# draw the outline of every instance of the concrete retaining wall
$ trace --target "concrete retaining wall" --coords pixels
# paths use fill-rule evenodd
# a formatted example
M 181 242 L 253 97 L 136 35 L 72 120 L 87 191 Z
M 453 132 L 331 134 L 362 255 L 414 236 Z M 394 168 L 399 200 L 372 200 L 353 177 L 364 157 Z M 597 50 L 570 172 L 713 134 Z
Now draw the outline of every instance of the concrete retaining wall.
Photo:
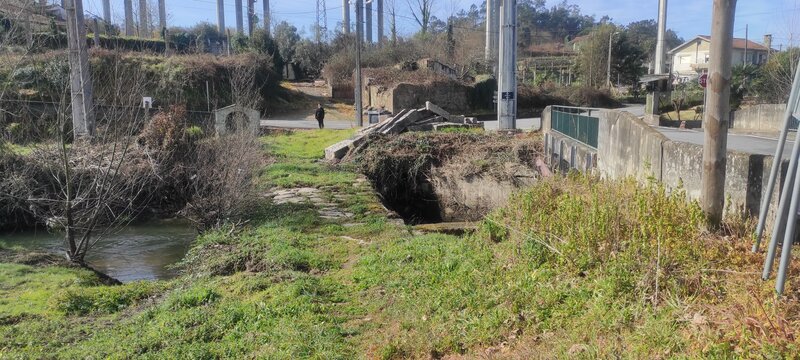
M 594 150 L 550 129 L 550 110 L 548 106 L 542 116 L 542 128 L 545 134 L 545 148 L 554 168 L 564 168 L 565 164 L 574 169 L 594 171 L 609 179 L 635 178 L 642 182 L 652 178 L 661 182 L 669 189 L 683 189 L 690 200 L 700 200 L 703 164 L 703 145 L 672 141 L 630 113 L 611 110 L 600 112 L 598 148 Z M 729 151 L 727 157 L 725 190 L 726 198 L 726 214 L 733 210 L 742 210 L 752 215 L 758 215 L 772 166 L 772 156 L 751 154 Z M 780 189 L 776 189 L 772 196 L 770 212 L 768 219 L 772 219 L 777 205 Z M 596 151 L 596 161 L 592 163 L 581 159 L 592 151 Z M 779 183 L 782 183 L 787 166 L 784 162 Z
M 738 110 L 733 113 L 731 128 L 735 129 L 746 130 L 771 131 L 781 131 L 784 125 L 783 118 L 787 104 L 761 104 Z M 797 129 L 796 124 L 793 129 Z
M 600 116 L 600 126 L 598 152 L 598 172 L 603 176 L 614 179 L 634 176 L 641 181 L 652 175 L 670 189 L 682 188 L 690 199 L 699 201 L 702 187 L 703 157 L 703 145 L 672 141 L 631 114 L 618 111 L 604 111 Z M 750 154 L 728 151 L 727 158 L 725 190 L 726 196 L 726 212 L 733 210 L 743 210 L 752 215 L 757 215 L 771 167 L 772 156 Z M 778 191 L 772 195 L 777 198 Z M 777 207 L 774 201 L 772 208 Z
M 362 91 L 365 107 L 380 108 L 382 107 L 392 112 L 397 112 L 403 109 L 420 108 L 425 106 L 425 102 L 429 101 L 452 113 L 461 113 L 470 108 L 468 101 L 472 88 L 456 82 L 449 82 L 430 85 L 421 85 L 401 83 L 389 88 L 379 85 L 369 85 Z
M 640 181 L 652 176 L 658 179 L 662 179 L 662 143 L 668 140 L 665 136 L 654 130 L 641 120 L 626 112 L 614 111 L 603 111 L 600 116 L 598 138 L 598 170 L 607 177 L 614 178 L 636 177 Z

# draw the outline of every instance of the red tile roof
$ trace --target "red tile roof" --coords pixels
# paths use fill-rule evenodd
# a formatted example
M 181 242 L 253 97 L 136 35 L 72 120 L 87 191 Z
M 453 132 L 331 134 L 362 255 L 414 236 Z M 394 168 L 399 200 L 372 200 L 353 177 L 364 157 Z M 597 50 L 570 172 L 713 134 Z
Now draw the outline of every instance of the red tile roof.
M 746 46 L 748 50 L 753 50 L 770 51 L 767 47 L 759 43 L 755 42 L 751 40 L 747 40 L 740 38 L 733 38 L 733 48 L 738 49 L 745 49 Z M 699 35 L 698 37 L 703 39 L 710 42 L 711 37 L 706 35 Z

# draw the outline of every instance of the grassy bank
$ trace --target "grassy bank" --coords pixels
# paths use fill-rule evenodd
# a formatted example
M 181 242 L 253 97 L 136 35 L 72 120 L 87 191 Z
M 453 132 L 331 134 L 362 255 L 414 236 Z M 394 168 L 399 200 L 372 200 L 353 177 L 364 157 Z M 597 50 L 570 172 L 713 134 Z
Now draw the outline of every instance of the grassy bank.
M 324 130 L 277 134 L 262 138 L 274 160 L 259 179 L 264 192 L 282 188 L 311 187 L 321 190 L 320 198 L 352 213 L 352 218 L 323 219 L 316 203 L 279 204 L 265 200 L 258 212 L 245 227 L 223 229 L 200 236 L 181 265 L 184 274 L 175 280 L 102 286 L 86 271 L 31 261 L 16 250 L 3 250 L 0 263 L 0 358 L 315 358 L 319 359 L 467 357 L 530 358 L 676 358 L 793 357 L 799 348 L 794 334 L 799 327 L 797 267 L 793 268 L 787 299 L 777 300 L 772 293 L 773 282 L 757 281 L 761 256 L 748 253 L 745 227 L 729 227 L 724 235 L 701 232 L 702 215 L 696 205 L 686 203 L 680 193 L 667 194 L 660 187 L 573 177 L 543 181 L 515 196 L 509 205 L 488 215 L 475 234 L 460 236 L 437 234 L 420 235 L 388 219 L 376 196 L 349 167 L 332 167 L 319 161 L 325 146 L 351 135 L 347 132 Z

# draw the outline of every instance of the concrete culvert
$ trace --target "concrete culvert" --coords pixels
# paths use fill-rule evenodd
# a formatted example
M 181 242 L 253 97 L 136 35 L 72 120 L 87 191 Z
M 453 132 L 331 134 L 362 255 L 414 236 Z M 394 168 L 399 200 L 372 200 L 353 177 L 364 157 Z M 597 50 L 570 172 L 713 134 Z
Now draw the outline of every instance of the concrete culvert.
M 407 224 L 422 224 L 429 223 L 479 220 L 492 210 L 506 204 L 508 197 L 518 189 L 532 184 L 541 176 L 535 166 L 536 160 L 542 158 L 542 140 L 538 134 L 522 134 L 514 136 L 498 134 L 472 133 L 437 133 L 406 133 L 394 136 L 372 135 L 345 159 L 356 164 L 359 170 L 366 175 L 382 198 L 386 207 L 402 216 Z

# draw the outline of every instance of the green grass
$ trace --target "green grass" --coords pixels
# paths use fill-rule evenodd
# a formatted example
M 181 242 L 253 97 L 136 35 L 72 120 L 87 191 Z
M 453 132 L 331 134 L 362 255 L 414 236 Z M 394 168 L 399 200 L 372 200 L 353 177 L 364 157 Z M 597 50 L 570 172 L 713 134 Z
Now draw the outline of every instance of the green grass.
M 270 154 L 276 157 L 277 162 L 267 167 L 261 179 L 261 183 L 266 186 L 274 186 L 286 188 L 297 187 L 316 187 L 333 186 L 343 190 L 347 189 L 356 180 L 356 174 L 350 171 L 332 167 L 320 161 L 327 146 L 352 136 L 353 130 L 327 130 L 296 131 L 287 135 L 267 136 L 262 138 Z
M 49 307 L 49 300 L 62 289 L 69 289 L 77 287 L 92 275 L 88 271 L 57 267 L 35 267 L 27 265 L 0 263 L 0 312 L 0 316 L 41 315 L 51 314 L 55 311 Z
M 325 130 L 264 137 L 276 161 L 261 179 L 275 186 L 320 186 L 327 197 L 334 191 L 347 196 L 342 205 L 360 214 L 353 220 L 323 220 L 311 204 L 265 204 L 245 227 L 219 229 L 199 236 L 183 262 L 184 275 L 174 280 L 100 287 L 89 272 L 73 269 L 0 263 L 0 300 L 0 320 L 0 358 L 265 358 L 269 359 L 434 358 L 455 353 L 478 358 L 489 348 L 505 347 L 505 355 L 517 358 L 709 358 L 791 357 L 799 349 L 792 332 L 800 323 L 800 306 L 793 296 L 779 301 L 770 295 L 773 284 L 742 273 L 757 272 L 762 257 L 748 253 L 747 244 L 733 232 L 727 239 L 700 232 L 704 219 L 697 205 L 685 201 L 682 191 L 669 192 L 655 185 L 640 186 L 630 181 L 611 182 L 577 176 L 544 181 L 515 195 L 507 206 L 490 214 L 474 234 L 461 237 L 437 234 L 418 235 L 387 220 L 374 194 L 352 187 L 357 174 L 317 162 L 325 145 L 346 137 L 348 133 Z M 305 180 L 280 180 L 278 169 L 289 175 L 307 172 Z M 711 272 L 707 269 L 725 269 L 733 272 Z M 790 287 L 800 285 L 793 277 Z
M 321 159 L 324 155 L 325 148 L 332 144 L 349 138 L 354 134 L 354 130 L 335 130 L 326 129 L 322 130 L 298 130 L 287 135 L 269 136 L 262 137 L 262 139 L 267 146 L 269 152 L 274 155 L 279 157 L 292 159 L 315 160 Z

